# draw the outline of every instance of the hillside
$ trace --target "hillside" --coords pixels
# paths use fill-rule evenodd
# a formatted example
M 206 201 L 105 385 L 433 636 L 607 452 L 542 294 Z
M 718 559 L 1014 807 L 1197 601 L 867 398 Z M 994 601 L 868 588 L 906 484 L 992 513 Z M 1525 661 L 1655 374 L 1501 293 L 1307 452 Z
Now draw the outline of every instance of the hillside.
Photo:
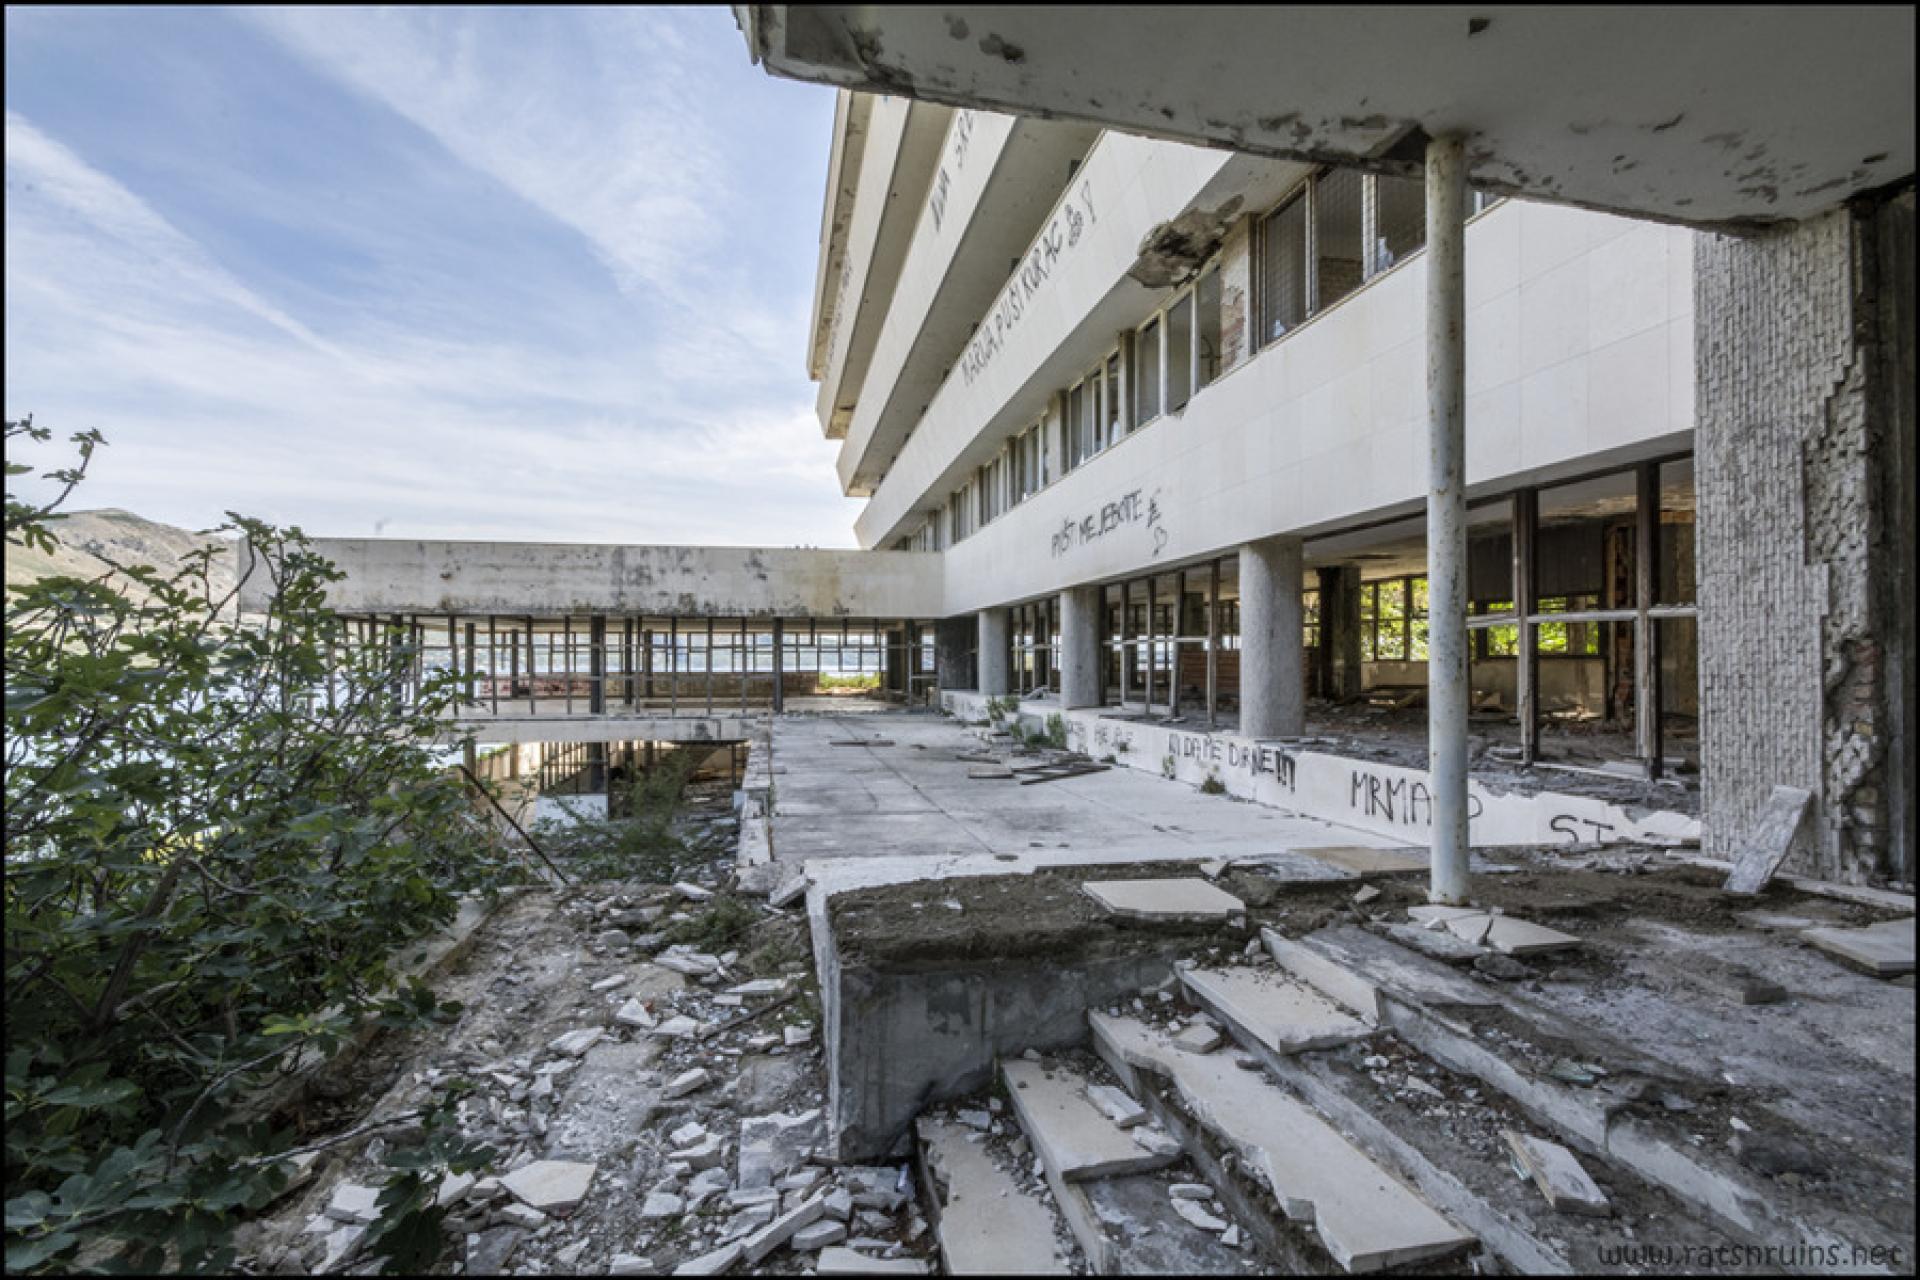
M 232 540 L 196 533 L 146 519 L 121 509 L 101 509 L 70 513 L 50 526 L 60 545 L 51 553 L 9 545 L 6 549 L 5 585 L 10 588 L 57 574 L 92 577 L 106 570 L 109 562 L 124 566 L 147 563 L 168 576 L 178 570 L 190 552 L 211 545 L 218 545 L 227 553 L 217 558 L 213 567 L 213 584 L 222 595 L 232 587 Z

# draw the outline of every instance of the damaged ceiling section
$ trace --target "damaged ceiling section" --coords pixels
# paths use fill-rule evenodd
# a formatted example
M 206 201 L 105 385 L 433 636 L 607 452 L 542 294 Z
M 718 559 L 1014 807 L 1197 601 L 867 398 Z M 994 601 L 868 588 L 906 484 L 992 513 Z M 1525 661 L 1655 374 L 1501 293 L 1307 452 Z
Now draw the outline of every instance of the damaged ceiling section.
M 1242 10 L 1229 22 L 1196 22 L 1189 9 L 1139 6 L 1110 11 L 1095 24 L 1073 9 L 1041 6 L 970 11 L 965 22 L 937 8 L 741 5 L 735 8 L 754 56 L 774 74 L 944 103 L 1092 122 L 1128 132 L 1266 155 L 1405 174 L 1396 143 L 1412 129 L 1467 138 L 1471 182 L 1485 190 L 1707 228 L 1734 229 L 1805 218 L 1914 173 L 1914 18 L 1911 6 L 1743 8 L 1735 19 L 1711 6 L 1638 10 L 1629 22 L 1605 7 L 1381 6 L 1358 13 L 1338 7 L 1279 6 Z M 1847 93 L 1782 94 L 1779 85 L 1845 84 Z

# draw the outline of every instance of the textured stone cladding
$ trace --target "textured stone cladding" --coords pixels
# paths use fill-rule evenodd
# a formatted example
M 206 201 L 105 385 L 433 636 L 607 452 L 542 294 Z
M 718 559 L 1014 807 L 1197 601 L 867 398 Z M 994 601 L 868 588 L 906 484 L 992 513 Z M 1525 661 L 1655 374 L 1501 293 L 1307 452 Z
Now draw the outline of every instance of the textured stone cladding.
M 1756 238 L 1702 236 L 1695 253 L 1696 458 L 1699 512 L 1700 698 L 1706 848 L 1723 857 L 1739 850 L 1774 785 L 1802 786 L 1817 797 L 1816 818 L 1788 866 L 1823 877 L 1855 881 L 1885 878 L 1890 835 L 1885 766 L 1890 722 L 1886 697 L 1886 610 L 1910 606 L 1912 588 L 1895 583 L 1877 468 L 1890 456 L 1875 378 L 1877 272 L 1870 212 L 1843 210 Z

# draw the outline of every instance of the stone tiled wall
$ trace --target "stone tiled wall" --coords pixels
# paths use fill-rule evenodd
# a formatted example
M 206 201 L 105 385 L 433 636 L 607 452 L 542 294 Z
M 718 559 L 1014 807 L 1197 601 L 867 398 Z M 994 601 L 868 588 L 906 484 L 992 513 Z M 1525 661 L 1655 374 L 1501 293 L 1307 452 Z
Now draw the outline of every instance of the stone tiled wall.
M 1880 282 L 1871 248 L 1875 214 L 1845 209 L 1785 231 L 1750 239 L 1703 236 L 1695 249 L 1696 460 L 1699 509 L 1700 682 L 1707 850 L 1725 856 L 1739 851 L 1774 785 L 1808 788 L 1818 798 L 1816 816 L 1790 866 L 1819 876 L 1855 881 L 1889 877 L 1893 838 L 1888 800 L 1887 612 L 1911 605 L 1911 586 L 1896 584 L 1877 470 L 1888 462 L 1872 323 Z

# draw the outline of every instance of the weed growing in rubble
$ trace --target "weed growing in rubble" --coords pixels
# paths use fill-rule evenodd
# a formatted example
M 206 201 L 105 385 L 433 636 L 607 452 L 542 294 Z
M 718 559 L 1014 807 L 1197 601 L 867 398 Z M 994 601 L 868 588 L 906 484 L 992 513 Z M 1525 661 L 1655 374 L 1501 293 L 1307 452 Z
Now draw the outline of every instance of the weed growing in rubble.
M 663 931 L 664 938 L 671 944 L 690 944 L 702 949 L 713 950 L 722 949 L 739 938 L 762 918 L 758 911 L 730 894 L 720 893 L 705 903 L 699 912 L 686 921 L 674 925 Z
M 687 784 L 698 763 L 696 752 L 675 750 L 625 784 L 625 789 L 610 796 L 610 809 L 626 816 L 581 820 L 567 826 L 541 824 L 542 845 L 584 879 L 633 879 L 667 884 L 681 877 L 683 871 L 711 856 L 690 846 L 676 826 Z
M 1044 740 L 1045 744 L 1059 750 L 1065 750 L 1068 745 L 1067 727 L 1063 716 L 1057 712 L 1047 716 Z
M 1198 789 L 1202 794 L 1213 795 L 1225 794 L 1226 790 L 1225 784 L 1217 774 L 1209 773 L 1207 777 L 1203 780 Z
M 323 595 L 340 575 L 299 533 L 232 516 L 242 547 L 193 553 L 175 575 L 107 563 L 89 576 L 50 576 L 8 592 L 5 639 L 6 1267 L 8 1271 L 227 1271 L 233 1221 L 285 1188 L 292 1135 L 255 1109 L 263 1085 L 311 1055 L 331 1051 L 368 1015 L 390 1026 L 417 1025 L 457 1010 L 389 969 L 397 947 L 453 920 L 462 894 L 519 874 L 470 794 L 428 746 L 458 692 L 451 679 L 432 675 L 410 703 L 398 690 L 417 655 L 403 633 L 378 646 L 349 646 Z M 43 506 L 16 496 L 12 480 L 33 470 L 9 460 L 4 532 L 8 547 L 55 551 L 60 507 L 81 480 L 99 435 L 77 435 L 78 466 L 48 474 L 59 495 Z M 254 613 L 240 618 L 219 562 L 234 555 Z M 7 446 L 50 438 L 29 420 L 6 423 Z

